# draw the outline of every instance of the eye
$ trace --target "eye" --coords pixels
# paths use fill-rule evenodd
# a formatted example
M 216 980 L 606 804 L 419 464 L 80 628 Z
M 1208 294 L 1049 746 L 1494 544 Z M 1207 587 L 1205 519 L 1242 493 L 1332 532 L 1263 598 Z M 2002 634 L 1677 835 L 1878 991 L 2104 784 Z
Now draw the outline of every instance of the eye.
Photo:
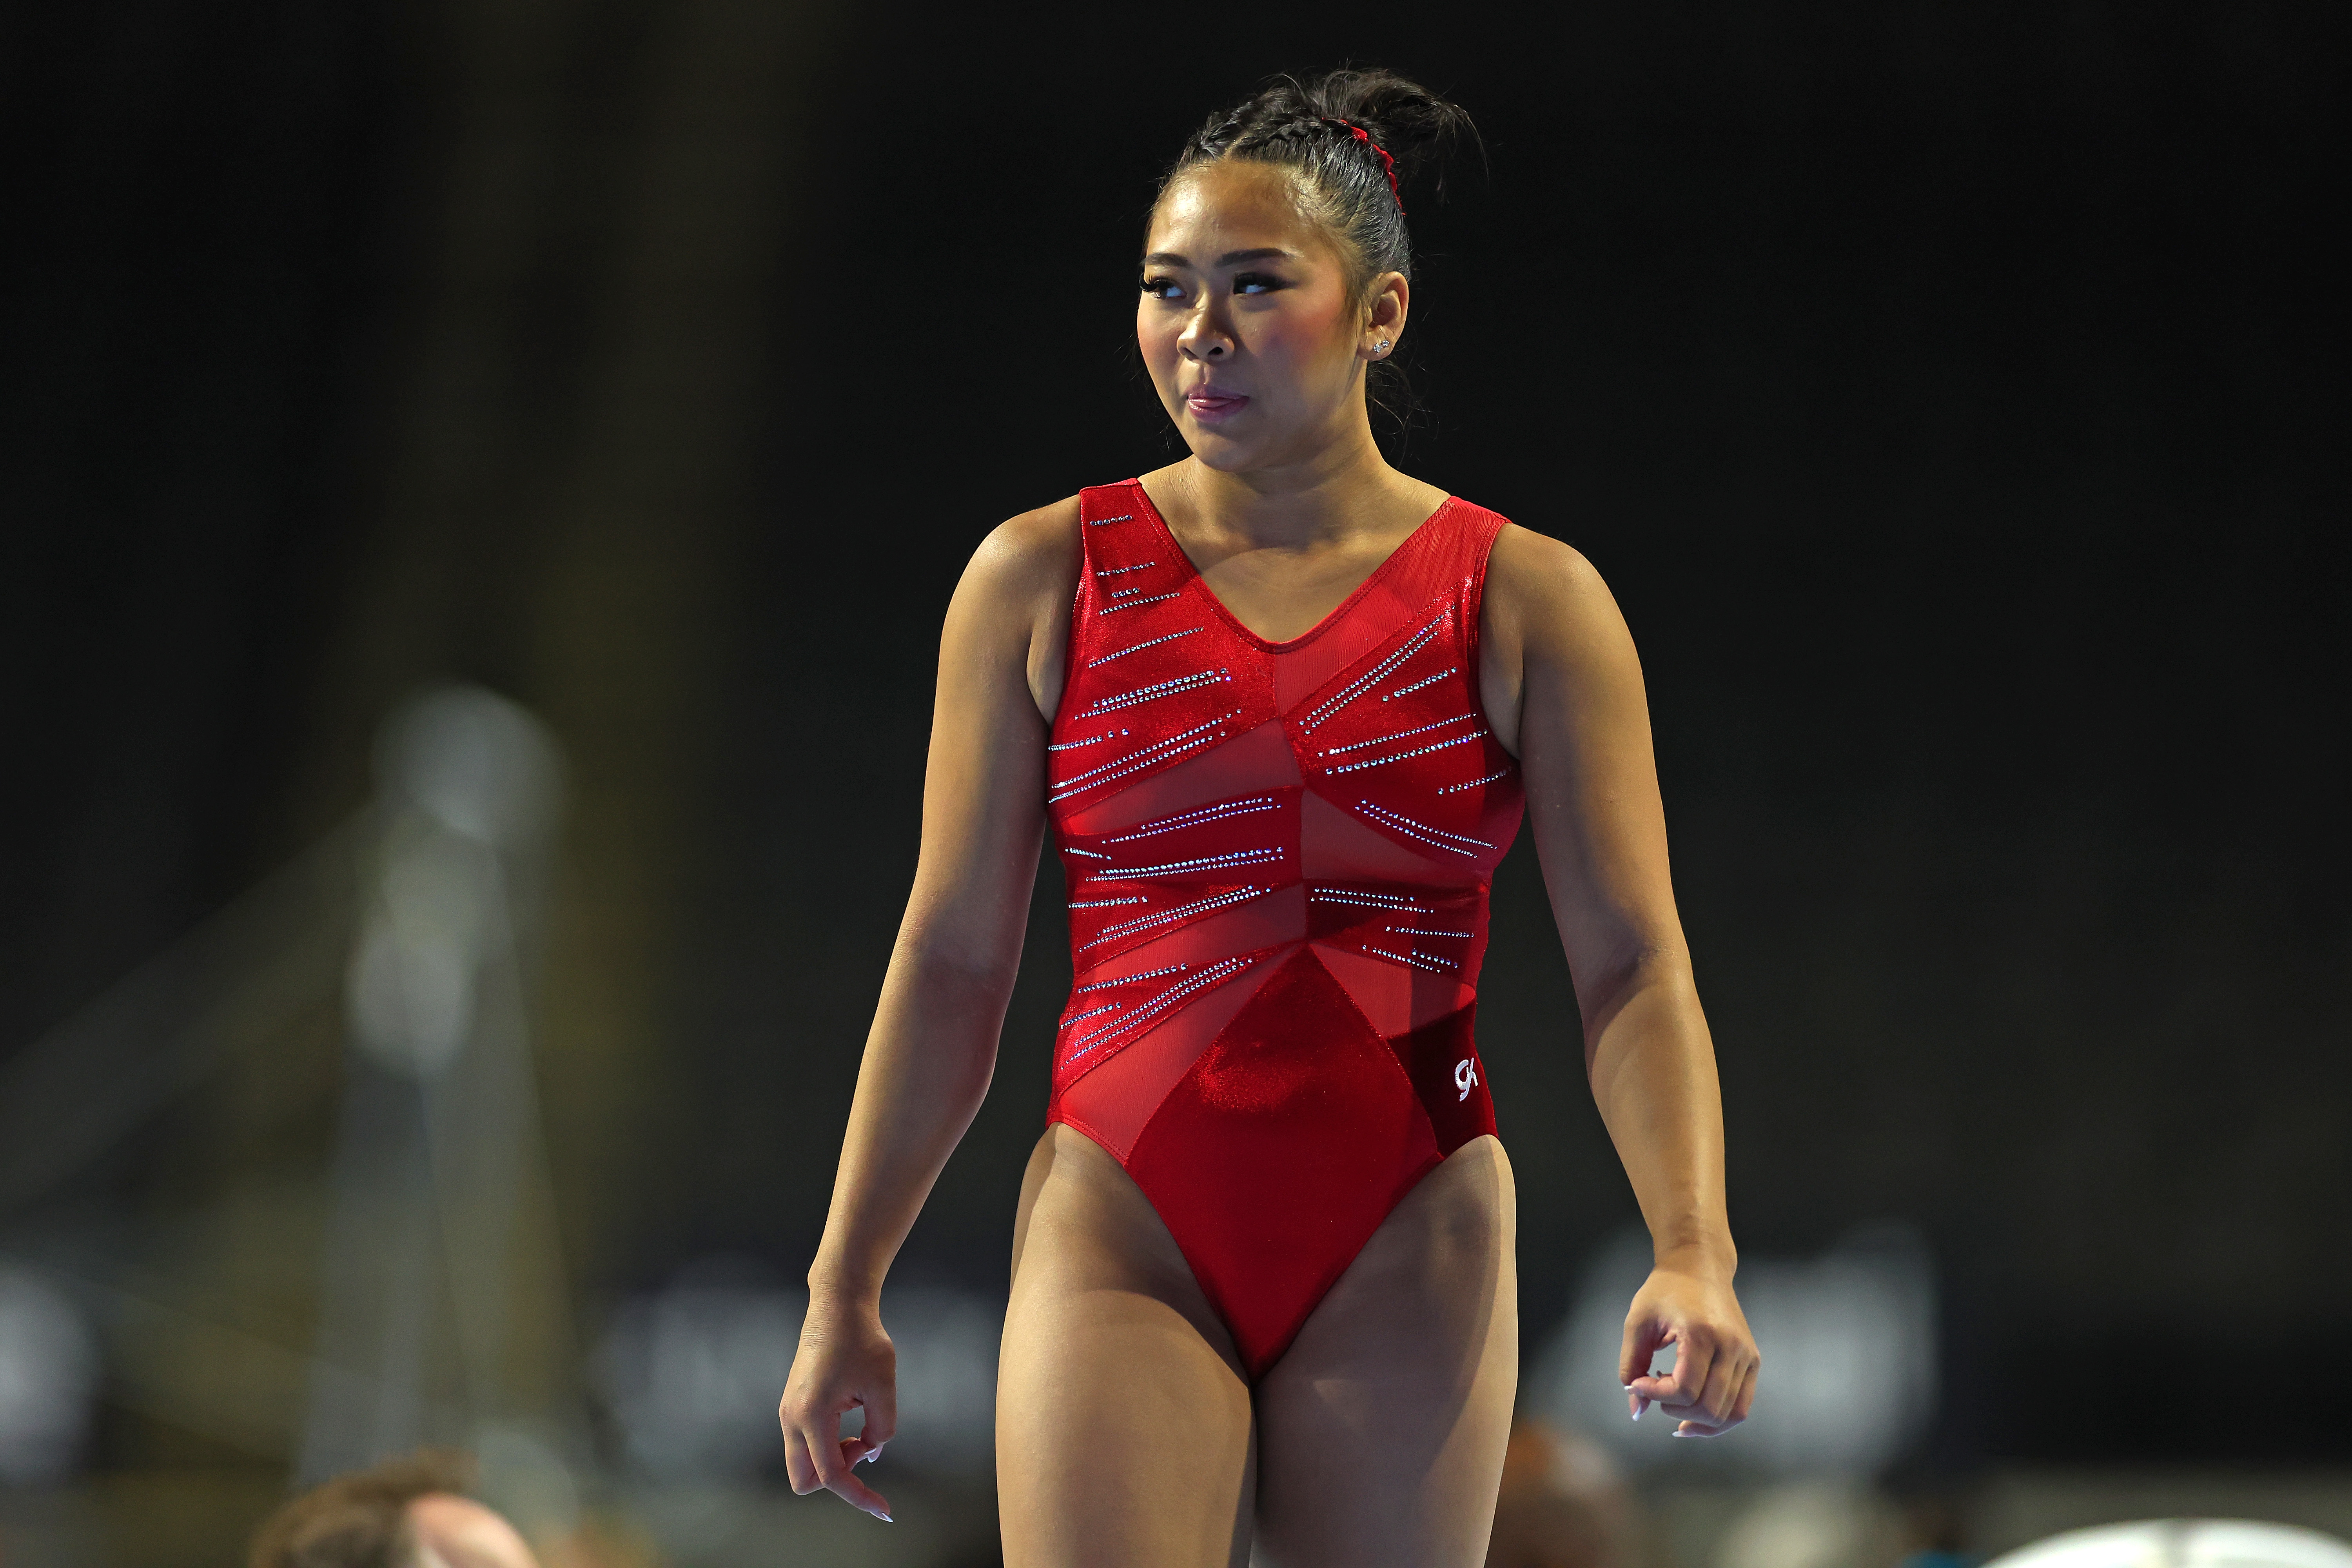
M 1285 280 L 1270 275 L 1259 273 L 1242 273 L 1235 276 L 1234 287 L 1236 293 L 1245 295 L 1268 293 L 1289 286 Z
M 1143 295 L 1162 300 L 1172 300 L 1181 298 L 1183 290 L 1181 283 L 1166 276 L 1146 275 L 1141 280 L 1140 288 Z

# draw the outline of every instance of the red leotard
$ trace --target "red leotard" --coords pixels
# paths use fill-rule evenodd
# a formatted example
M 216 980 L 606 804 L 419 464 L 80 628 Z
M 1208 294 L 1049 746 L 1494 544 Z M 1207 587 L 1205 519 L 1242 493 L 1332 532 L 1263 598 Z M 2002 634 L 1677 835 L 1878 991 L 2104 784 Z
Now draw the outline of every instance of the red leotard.
M 1518 829 L 1523 802 L 1517 765 L 1486 727 L 1477 685 L 1479 603 L 1486 557 L 1504 519 L 1450 498 L 1349 599 L 1304 636 L 1271 644 L 1241 626 L 1202 583 L 1138 481 L 1082 491 L 1084 563 L 1048 763 L 1049 812 L 1067 879 L 1075 984 L 1057 1032 L 1049 1121 L 1067 1122 L 1118 1158 L 1168 1226 L 1255 1378 L 1271 1365 L 1393 1205 L 1449 1152 L 1496 1126 L 1471 1027 L 1492 872 Z

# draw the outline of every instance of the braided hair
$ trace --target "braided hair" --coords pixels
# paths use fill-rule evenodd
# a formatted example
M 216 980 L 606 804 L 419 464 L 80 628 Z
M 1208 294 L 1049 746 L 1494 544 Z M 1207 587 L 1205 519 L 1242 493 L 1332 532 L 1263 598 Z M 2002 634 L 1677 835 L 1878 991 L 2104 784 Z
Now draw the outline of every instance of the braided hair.
M 1276 76 L 1243 103 L 1211 116 L 1187 142 L 1161 182 L 1160 191 L 1192 169 L 1227 159 L 1277 164 L 1292 172 L 1302 205 L 1332 237 L 1348 266 L 1351 288 L 1361 294 L 1375 278 L 1390 272 L 1412 277 L 1412 250 L 1402 196 L 1405 184 L 1475 131 L 1465 110 L 1409 79 L 1385 69 L 1342 68 L 1309 77 Z M 1392 361 L 1371 367 L 1382 378 L 1398 374 Z

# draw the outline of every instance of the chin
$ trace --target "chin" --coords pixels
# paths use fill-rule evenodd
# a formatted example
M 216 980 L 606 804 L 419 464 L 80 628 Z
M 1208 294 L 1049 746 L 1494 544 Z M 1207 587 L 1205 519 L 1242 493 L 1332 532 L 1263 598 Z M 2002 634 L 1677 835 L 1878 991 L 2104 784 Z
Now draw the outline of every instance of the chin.
M 1187 443 L 1193 458 L 1204 467 L 1222 472 L 1242 472 L 1259 465 L 1254 459 L 1259 457 L 1253 445 L 1214 436 L 1201 437 L 1187 432 Z
M 1267 439 L 1270 433 L 1262 427 L 1241 431 L 1196 425 L 1187 420 L 1179 420 L 1176 426 L 1194 458 L 1203 466 L 1220 472 L 1244 472 L 1266 466 L 1277 458 L 1278 443 Z

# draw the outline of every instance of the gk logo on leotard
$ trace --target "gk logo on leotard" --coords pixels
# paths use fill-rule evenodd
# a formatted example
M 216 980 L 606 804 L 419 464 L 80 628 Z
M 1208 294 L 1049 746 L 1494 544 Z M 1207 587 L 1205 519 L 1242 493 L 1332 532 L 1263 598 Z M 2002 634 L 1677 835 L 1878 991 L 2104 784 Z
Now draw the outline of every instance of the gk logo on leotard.
M 1457 1097 L 1457 1102 L 1466 1100 L 1470 1089 L 1480 1081 L 1473 1058 L 1466 1058 L 1458 1062 L 1454 1073 L 1454 1079 L 1460 1091 Z

